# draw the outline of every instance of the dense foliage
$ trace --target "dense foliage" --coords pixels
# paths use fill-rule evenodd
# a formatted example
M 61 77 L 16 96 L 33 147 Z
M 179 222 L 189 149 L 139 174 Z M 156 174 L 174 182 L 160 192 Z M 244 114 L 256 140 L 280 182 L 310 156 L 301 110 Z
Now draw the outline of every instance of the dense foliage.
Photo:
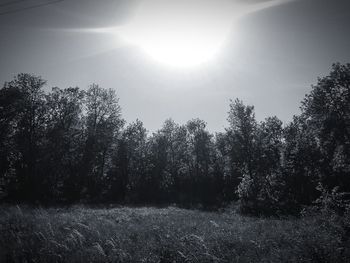
M 211 134 L 206 128 L 206 123 L 199 119 L 194 119 L 181 126 L 170 119 L 166 120 L 162 128 L 150 136 L 139 119 L 125 127 L 115 90 L 105 90 L 94 83 L 87 91 L 76 88 L 52 88 L 51 92 L 44 92 L 45 81 L 39 77 L 27 74 L 20 74 L 0 88 L 0 196 L 2 200 L 46 203 L 103 202 L 143 204 L 167 204 L 174 203 L 185 206 L 217 207 L 238 200 L 242 211 L 261 214 L 293 213 L 335 191 L 346 201 L 346 192 L 350 192 L 350 65 L 334 64 L 329 76 L 321 78 L 302 102 L 301 113 L 285 126 L 277 117 L 269 117 L 259 123 L 255 118 L 254 107 L 245 105 L 238 99 L 231 101 L 227 119 L 229 124 L 224 133 Z

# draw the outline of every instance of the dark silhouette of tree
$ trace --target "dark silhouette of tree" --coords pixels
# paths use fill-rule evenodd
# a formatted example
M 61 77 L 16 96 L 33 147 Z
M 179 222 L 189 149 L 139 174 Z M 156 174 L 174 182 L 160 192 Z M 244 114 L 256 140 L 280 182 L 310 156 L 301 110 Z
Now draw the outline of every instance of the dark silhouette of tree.
M 238 192 L 242 208 L 245 211 L 251 212 L 256 211 L 263 211 L 263 213 L 273 213 L 280 210 L 283 204 L 283 198 L 285 195 L 285 186 L 281 166 L 281 154 L 283 146 L 283 131 L 282 122 L 276 117 L 270 117 L 256 126 L 254 146 L 254 169 L 251 176 L 247 175 L 244 176 L 238 188 Z
M 13 81 L 5 83 L 2 93 L 6 96 L 10 96 L 10 101 L 12 105 L 5 104 L 4 119 L 4 125 L 11 125 L 11 129 L 5 138 L 10 135 L 11 139 L 6 144 L 11 150 L 7 159 L 11 163 L 7 170 L 12 175 L 10 179 L 11 181 L 13 193 L 18 199 L 34 201 L 39 198 L 43 191 L 42 185 L 42 180 L 39 169 L 40 160 L 43 154 L 42 149 L 44 136 L 43 132 L 45 128 L 45 97 L 42 89 L 46 82 L 39 77 L 37 77 L 27 74 L 18 74 Z M 16 106 L 16 112 L 13 112 L 13 106 Z
M 124 127 L 119 101 L 114 90 L 102 88 L 93 83 L 86 91 L 76 88 L 61 89 L 56 87 L 49 92 L 44 92 L 45 81 L 39 77 L 28 74 L 20 74 L 0 88 L 0 200 L 23 201 L 35 203 L 112 202 L 127 204 L 167 204 L 174 203 L 188 207 L 214 207 L 223 206 L 233 201 L 239 201 L 241 211 L 256 214 L 298 213 L 303 206 L 314 204 L 315 200 L 328 200 L 325 193 L 337 193 L 337 198 L 344 198 L 350 190 L 350 65 L 334 64 L 330 75 L 319 79 L 302 103 L 301 114 L 285 125 L 276 117 L 269 117 L 259 123 L 255 120 L 254 106 L 247 106 L 237 99 L 230 102 L 227 120 L 229 125 L 224 132 L 213 135 L 206 128 L 204 120 L 192 119 L 182 126 L 170 119 L 166 120 L 161 128 L 149 136 L 142 122 L 138 120 Z
M 206 204 L 214 202 L 213 193 L 215 196 L 214 189 L 215 185 L 213 184 L 212 171 L 213 156 L 214 152 L 213 149 L 214 145 L 212 140 L 212 136 L 206 129 L 206 124 L 203 120 L 197 119 L 193 119 L 186 124 L 187 132 L 187 144 L 188 166 L 188 172 L 189 180 L 188 185 L 192 187 L 187 191 L 192 195 L 189 200 L 193 203 L 199 203 Z
M 47 189 L 53 199 L 64 201 L 69 201 L 78 200 L 81 188 L 81 182 L 78 177 L 79 171 L 79 161 L 82 157 L 82 146 L 84 142 L 82 107 L 84 101 L 85 93 L 77 88 L 71 88 L 65 89 L 53 88 L 51 93 L 46 96 L 46 105 L 47 109 L 46 124 L 46 138 L 45 150 L 46 154 L 44 158 L 45 161 L 42 168 L 42 172 L 48 175 Z
M 320 171 L 321 181 L 325 186 L 331 188 L 339 186 L 342 191 L 350 192 L 350 64 L 342 65 L 338 63 L 333 65 L 330 75 L 319 79 L 317 85 L 313 86 L 311 92 L 307 95 L 302 103 L 302 110 L 310 130 L 312 130 L 322 153 L 322 157 L 321 161 L 322 171 Z
M 269 117 L 259 124 L 257 132 L 257 157 L 256 161 L 258 182 L 259 185 L 258 190 L 258 199 L 257 205 L 259 209 L 268 213 L 273 213 L 276 211 L 280 211 L 286 208 L 285 197 L 287 191 L 284 176 L 281 165 L 283 145 L 283 122 L 276 117 Z
M 107 175 L 107 182 L 106 189 L 108 189 L 107 198 L 109 201 L 123 203 L 126 201 L 126 197 L 129 182 L 128 165 L 128 151 L 126 142 L 124 136 L 120 136 L 117 140 L 116 149 L 112 157 L 112 166 Z
M 85 123 L 85 135 L 86 139 L 84 147 L 80 171 L 82 183 L 85 187 L 82 191 L 85 191 L 88 198 L 93 199 L 99 198 L 103 192 L 103 186 L 104 182 L 107 177 L 107 172 L 111 165 L 112 151 L 117 136 L 124 123 L 121 117 L 121 110 L 114 90 L 108 89 L 110 90 L 103 89 L 94 83 L 86 92 L 85 103 L 86 116 Z
M 1 194 L 5 196 L 10 193 L 14 193 L 17 187 L 18 187 L 16 182 L 17 176 L 14 166 L 18 158 L 18 152 L 15 141 L 15 137 L 17 130 L 17 124 L 19 120 L 18 110 L 20 109 L 22 98 L 22 93 L 18 87 L 11 87 L 5 84 L 4 88 L 0 89 L 0 188 Z
M 154 194 L 158 193 L 158 195 L 153 198 L 153 202 L 177 202 L 177 192 L 175 189 L 175 182 L 178 178 L 181 161 L 184 154 L 184 148 L 181 152 L 181 142 L 178 137 L 180 127 L 173 120 L 169 119 L 164 122 L 162 129 L 153 134 L 150 140 L 150 158 L 151 172 L 153 179 L 153 185 L 152 190 Z
M 126 162 L 123 166 L 121 171 L 116 176 L 122 176 L 121 180 L 127 182 L 125 192 L 126 190 L 126 197 L 127 201 L 140 202 L 145 194 L 146 189 L 144 185 L 147 184 L 148 175 L 149 173 L 148 160 L 148 153 L 147 130 L 143 127 L 143 123 L 137 119 L 135 122 L 128 125 L 125 129 L 122 134 L 122 146 L 124 147 L 124 151 L 125 157 L 123 158 Z M 123 174 L 123 170 L 125 170 L 127 174 Z
M 246 181 L 252 179 L 255 173 L 255 153 L 256 135 L 257 123 L 255 119 L 254 106 L 245 106 L 242 101 L 236 99 L 235 101 L 231 101 L 230 108 L 228 115 L 229 128 L 227 128 L 226 134 L 228 147 L 227 151 L 229 158 L 230 174 L 231 180 L 233 183 L 231 190 L 234 193 L 240 183 L 243 179 Z
M 292 206 L 309 205 L 313 201 L 317 194 L 315 189 L 317 185 L 318 177 L 320 173 L 320 154 L 317 141 L 312 130 L 310 130 L 305 119 L 299 116 L 294 116 L 293 121 L 285 128 L 284 132 L 285 144 L 283 152 L 283 167 L 289 194 L 288 199 Z

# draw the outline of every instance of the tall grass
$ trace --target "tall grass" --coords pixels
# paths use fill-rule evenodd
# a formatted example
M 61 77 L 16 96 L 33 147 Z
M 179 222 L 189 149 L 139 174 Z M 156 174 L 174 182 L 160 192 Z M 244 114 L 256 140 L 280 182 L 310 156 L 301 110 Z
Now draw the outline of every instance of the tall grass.
M 45 209 L 14 206 L 2 206 L 0 210 L 0 262 L 346 262 L 350 260 L 350 247 L 348 227 L 342 218 L 319 215 L 310 215 L 300 219 L 293 218 L 285 219 L 270 219 L 247 217 L 228 212 L 219 213 L 180 209 L 172 207 L 166 208 L 128 208 L 94 209 L 82 207 L 74 207 L 66 209 L 56 208 Z

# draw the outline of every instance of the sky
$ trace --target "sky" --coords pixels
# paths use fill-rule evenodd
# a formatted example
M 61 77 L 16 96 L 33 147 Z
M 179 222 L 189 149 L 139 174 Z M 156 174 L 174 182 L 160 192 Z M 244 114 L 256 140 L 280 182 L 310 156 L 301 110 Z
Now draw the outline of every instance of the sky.
M 15 0 L 0 0 L 0 84 L 11 80 L 15 75 L 22 72 L 35 74 L 47 80 L 47 91 L 56 86 L 63 88 L 78 86 L 85 90 L 91 83 L 98 83 L 101 87 L 115 89 L 120 100 L 123 116 L 128 123 L 140 118 L 148 130 L 155 131 L 161 127 L 165 119 L 170 118 L 181 124 L 193 118 L 205 119 L 209 131 L 223 131 L 226 126 L 230 99 L 240 98 L 245 104 L 254 105 L 257 119 L 261 122 L 266 117 L 275 115 L 287 124 L 299 110 L 300 102 L 311 89 L 311 85 L 317 83 L 317 78 L 327 75 L 333 62 L 350 63 L 350 0 L 170 0 Z

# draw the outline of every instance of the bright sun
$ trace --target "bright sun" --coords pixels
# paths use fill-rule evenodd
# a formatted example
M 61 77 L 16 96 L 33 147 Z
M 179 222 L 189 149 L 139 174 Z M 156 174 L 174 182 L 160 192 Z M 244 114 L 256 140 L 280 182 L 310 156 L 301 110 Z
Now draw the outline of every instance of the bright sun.
M 202 0 L 207 3 L 201 6 L 199 1 L 181 0 L 174 1 L 166 0 L 148 0 L 141 3 L 132 20 L 126 25 L 117 30 L 117 34 L 127 42 L 137 46 L 152 58 L 157 61 L 170 66 L 181 68 L 186 68 L 199 65 L 213 59 L 220 50 L 224 43 L 231 29 L 232 20 L 224 5 L 209 4 L 216 1 L 208 1 Z M 220 9 L 216 8 L 220 5 Z
M 186 32 L 183 31 L 179 32 L 165 32 L 156 34 L 155 32 L 146 36 L 139 35 L 137 38 L 126 38 L 130 41 L 133 42 L 137 45 L 147 54 L 155 60 L 164 64 L 177 67 L 191 67 L 205 62 L 213 58 L 220 48 L 224 39 L 222 37 L 216 38 L 211 35 L 195 32 L 191 33 L 191 29 Z
M 135 46 L 139 48 L 146 54 L 154 60 L 166 65 L 177 68 L 188 68 L 204 64 L 212 61 L 221 50 L 228 38 L 229 34 L 233 32 L 233 27 L 239 19 L 247 14 L 292 1 L 293 0 L 177 0 L 139 0 L 140 2 L 128 23 L 117 27 L 78 29 L 69 29 L 70 32 L 110 33 L 118 39 L 118 46 L 126 44 Z M 238 37 L 236 30 L 234 38 Z M 230 50 L 232 47 L 230 41 Z

